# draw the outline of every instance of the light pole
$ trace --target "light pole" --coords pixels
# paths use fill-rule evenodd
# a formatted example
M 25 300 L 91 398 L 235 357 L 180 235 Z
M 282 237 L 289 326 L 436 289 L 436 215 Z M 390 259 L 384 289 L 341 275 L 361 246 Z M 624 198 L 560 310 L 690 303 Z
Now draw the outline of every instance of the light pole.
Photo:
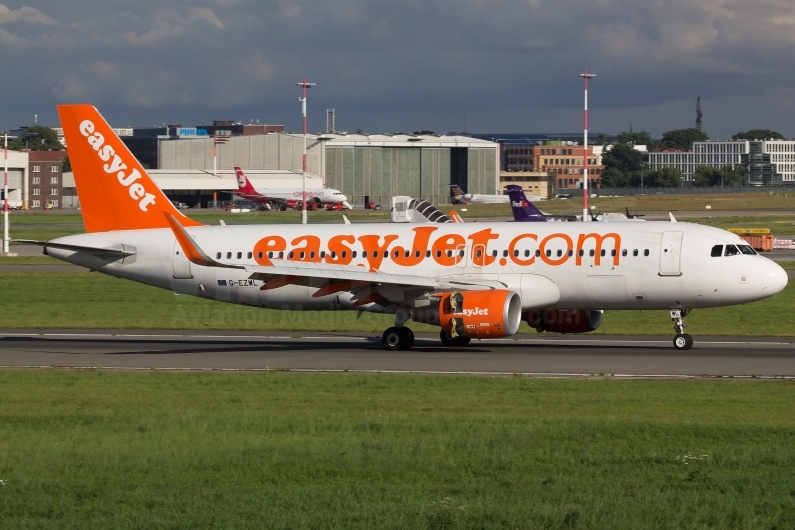
M 595 77 L 595 74 L 589 74 L 586 68 L 583 74 L 579 74 L 578 77 L 583 78 L 584 82 L 584 140 L 583 145 L 584 149 L 583 154 L 583 208 L 582 221 L 586 223 L 589 219 L 588 202 L 588 115 L 588 79 Z
M 307 190 L 306 186 L 307 172 L 307 96 L 307 89 L 315 85 L 315 83 L 307 83 L 306 78 L 302 82 L 295 85 L 303 89 L 303 97 L 299 97 L 299 100 L 302 104 L 303 130 L 303 156 L 302 161 L 303 167 L 302 190 L 302 224 L 307 224 Z
M 4 234 L 3 235 L 3 255 L 9 255 L 9 215 L 8 192 L 8 134 L 6 131 L 4 134 L 4 186 L 3 190 L 4 194 L 3 215 Z
M 213 134 L 213 176 L 217 179 L 217 145 L 226 143 L 229 139 L 229 135 L 226 135 L 227 131 L 223 131 L 215 130 Z M 214 193 L 214 208 L 218 209 L 217 208 L 217 201 Z M 231 131 L 229 131 L 229 132 L 231 136 Z

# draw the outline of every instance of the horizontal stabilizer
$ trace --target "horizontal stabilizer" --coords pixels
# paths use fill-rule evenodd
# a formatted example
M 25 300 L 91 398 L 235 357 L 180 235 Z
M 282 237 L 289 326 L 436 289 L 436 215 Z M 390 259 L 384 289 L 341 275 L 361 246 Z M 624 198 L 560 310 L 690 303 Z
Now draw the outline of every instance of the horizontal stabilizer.
M 15 239 L 14 242 L 36 245 L 40 245 L 46 248 L 54 248 L 78 252 L 82 252 L 97 255 L 107 255 L 122 256 L 120 257 L 135 255 L 135 251 L 116 248 L 89 247 L 77 245 L 22 239 Z

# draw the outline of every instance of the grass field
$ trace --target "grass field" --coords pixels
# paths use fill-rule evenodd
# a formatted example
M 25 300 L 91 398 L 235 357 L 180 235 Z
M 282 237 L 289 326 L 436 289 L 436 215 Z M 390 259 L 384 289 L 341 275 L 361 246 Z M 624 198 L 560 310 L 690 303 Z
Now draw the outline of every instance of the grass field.
M 10 328 L 189 329 L 250 330 L 275 330 L 295 332 L 346 331 L 381 333 L 394 322 L 394 316 L 365 313 L 358 319 L 353 311 L 302 312 L 270 310 L 227 304 L 182 295 L 177 297 L 171 292 L 95 273 L 23 272 L 0 272 L 0 290 L 5 298 L 15 303 L 0 305 L 0 326 Z M 789 285 L 780 295 L 758 302 L 739 306 L 697 310 L 688 317 L 688 332 L 695 335 L 795 336 L 795 285 Z M 667 311 L 608 311 L 597 334 L 673 335 L 672 326 Z M 438 333 L 438 328 L 410 322 L 413 331 Z M 519 333 L 537 333 L 523 323 Z
M 354 375 L 129 373 L 7 370 L 0 373 L 0 527 L 18 529 L 188 529 L 231 528 L 305 529 L 724 528 L 795 528 L 795 486 L 793 482 L 795 420 L 793 383 L 564 380 Z

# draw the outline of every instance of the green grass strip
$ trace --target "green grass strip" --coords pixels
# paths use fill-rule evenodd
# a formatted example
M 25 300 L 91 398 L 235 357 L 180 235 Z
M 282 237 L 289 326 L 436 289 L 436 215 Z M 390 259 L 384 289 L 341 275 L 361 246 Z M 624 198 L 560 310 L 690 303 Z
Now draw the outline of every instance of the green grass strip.
M 795 524 L 795 487 L 793 483 L 795 420 L 795 385 L 788 383 L 672 382 L 354 375 L 129 373 L 61 371 L 0 371 L 0 527 L 19 529 L 169 528 L 306 529 L 579 528 L 793 528 Z
M 0 308 L 0 326 L 8 328 L 61 328 L 235 330 L 273 330 L 302 332 L 337 331 L 351 331 L 380 333 L 394 322 L 394 316 L 366 313 L 358 320 L 354 311 L 282 311 L 227 304 L 183 295 L 177 296 L 168 291 L 95 273 L 0 272 L 0 289 L 6 301 Z M 791 285 L 778 295 L 756 303 L 720 308 L 695 310 L 688 318 L 688 332 L 695 335 L 768 336 L 795 336 L 795 285 Z M 607 311 L 597 334 L 673 335 L 672 325 L 667 311 Z M 437 327 L 410 323 L 415 331 L 439 332 Z M 519 333 L 537 333 L 523 323 Z

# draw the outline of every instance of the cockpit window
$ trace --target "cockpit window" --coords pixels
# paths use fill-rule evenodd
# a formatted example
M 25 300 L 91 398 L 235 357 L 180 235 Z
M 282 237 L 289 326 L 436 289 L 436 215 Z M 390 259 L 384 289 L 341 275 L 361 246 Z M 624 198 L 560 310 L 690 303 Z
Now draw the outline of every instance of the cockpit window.
M 735 245 L 726 245 L 724 256 L 731 256 L 738 255 L 741 253 L 740 252 Z
M 738 247 L 743 254 L 750 255 L 755 255 L 757 254 L 755 250 L 749 245 L 738 245 Z
M 712 257 L 718 257 L 722 256 L 723 250 L 723 245 L 716 245 L 712 247 L 711 256 Z

